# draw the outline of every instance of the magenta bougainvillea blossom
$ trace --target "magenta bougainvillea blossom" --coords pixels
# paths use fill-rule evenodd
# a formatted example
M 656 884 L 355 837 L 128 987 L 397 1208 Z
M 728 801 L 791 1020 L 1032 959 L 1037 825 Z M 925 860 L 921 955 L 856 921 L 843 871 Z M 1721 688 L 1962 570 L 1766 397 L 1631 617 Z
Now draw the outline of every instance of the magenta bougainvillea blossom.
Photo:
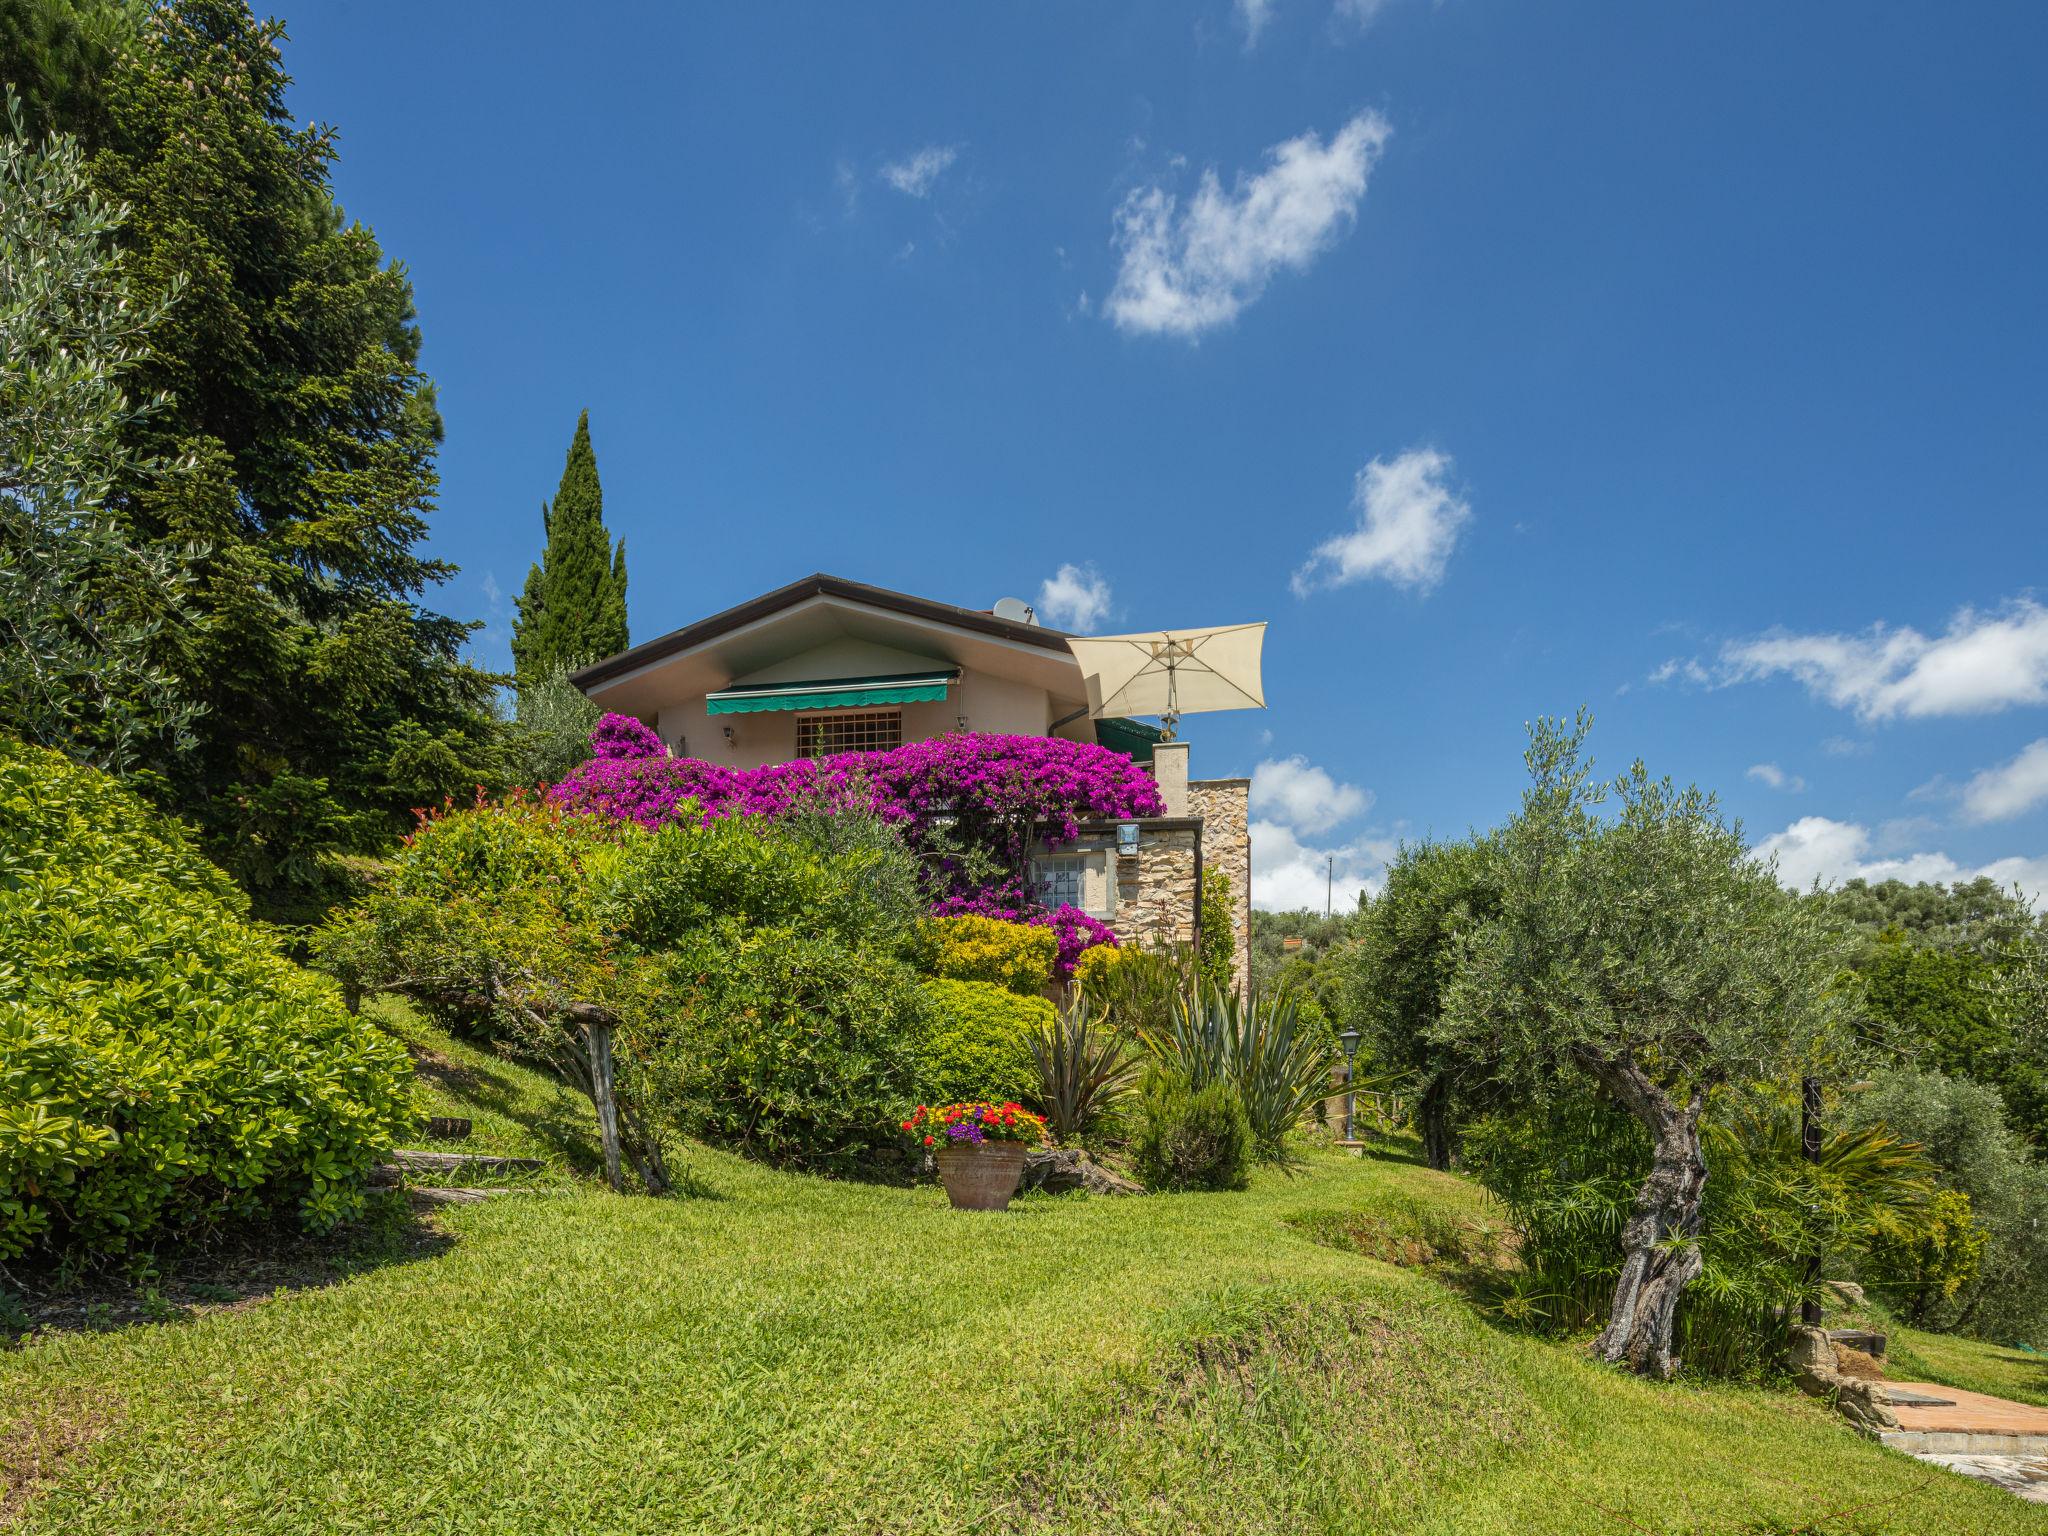
M 1007 871 L 1020 871 L 1040 839 L 1055 846 L 1073 841 L 1083 820 L 1120 820 L 1164 814 L 1155 781 L 1126 756 L 1102 747 L 1046 737 L 953 733 L 874 753 L 853 753 L 740 769 L 668 755 L 653 731 L 632 718 L 607 713 L 592 733 L 593 757 L 548 792 L 556 804 L 653 827 L 687 817 L 708 820 L 734 815 L 778 816 L 799 808 L 862 806 L 897 826 L 920 853 L 938 854 L 941 872 L 953 871 L 943 856 L 945 842 L 985 846 Z M 954 886 L 940 908 L 1051 924 L 1060 936 L 1060 975 L 1071 974 L 1072 958 L 1091 945 L 1115 940 L 1107 926 L 1068 906 L 1053 914 L 1030 904 L 1015 873 L 994 887 Z
M 1050 909 L 1019 903 L 1011 896 L 1000 892 L 984 892 L 977 895 L 946 897 L 933 906 L 935 916 L 971 915 L 1053 928 L 1058 948 L 1053 973 L 1062 980 L 1071 979 L 1077 961 L 1085 950 L 1100 945 L 1115 945 L 1120 941 L 1112 928 L 1079 909 L 1066 904 Z

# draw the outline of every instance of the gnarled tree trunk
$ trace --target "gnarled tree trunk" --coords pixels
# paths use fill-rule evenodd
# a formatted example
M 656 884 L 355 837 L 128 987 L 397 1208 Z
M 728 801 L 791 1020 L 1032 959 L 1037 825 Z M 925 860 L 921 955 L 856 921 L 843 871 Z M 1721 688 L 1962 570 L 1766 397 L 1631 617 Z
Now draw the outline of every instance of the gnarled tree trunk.
M 1430 1079 L 1419 1100 L 1417 1117 L 1425 1160 L 1432 1169 L 1449 1170 L 1455 1147 L 1449 1119 L 1450 1093 L 1447 1074 L 1440 1073 Z
M 1699 1126 L 1704 1097 L 1698 1092 L 1682 1107 L 1629 1059 L 1580 1050 L 1575 1059 L 1651 1132 L 1654 1148 L 1653 1166 L 1636 1196 L 1634 1211 L 1623 1232 L 1624 1263 L 1615 1287 L 1610 1321 L 1593 1346 L 1598 1358 L 1657 1379 L 1670 1379 L 1681 1363 L 1674 1351 L 1675 1313 L 1683 1288 L 1700 1273 L 1704 1263 L 1698 1244 L 1706 1166 Z

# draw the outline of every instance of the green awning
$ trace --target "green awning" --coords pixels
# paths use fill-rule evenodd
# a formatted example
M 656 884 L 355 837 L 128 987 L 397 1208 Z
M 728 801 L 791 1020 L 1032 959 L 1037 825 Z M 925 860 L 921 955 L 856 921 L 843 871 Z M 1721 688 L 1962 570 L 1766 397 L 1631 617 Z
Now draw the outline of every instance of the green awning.
M 1139 764 L 1149 764 L 1153 759 L 1153 746 L 1165 736 L 1163 730 L 1125 717 L 1105 716 L 1094 721 L 1098 745 L 1126 754 Z
M 741 686 L 707 694 L 707 713 L 712 715 L 780 711 L 854 708 L 903 703 L 944 701 L 950 685 L 959 679 L 959 669 L 945 671 L 855 678 L 825 679 Z

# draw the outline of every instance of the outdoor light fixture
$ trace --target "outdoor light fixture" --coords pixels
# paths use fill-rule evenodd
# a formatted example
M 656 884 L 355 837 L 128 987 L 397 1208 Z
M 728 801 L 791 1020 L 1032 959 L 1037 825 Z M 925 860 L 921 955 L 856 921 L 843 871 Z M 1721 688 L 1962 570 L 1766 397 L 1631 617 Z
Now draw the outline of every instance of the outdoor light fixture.
M 964 712 L 956 716 L 956 724 L 958 729 L 963 732 L 967 730 L 968 726 L 968 717 Z
M 722 728 L 725 741 L 730 746 L 735 743 L 735 733 L 734 729 L 731 725 L 727 725 Z
M 1122 822 L 1117 825 L 1117 851 L 1120 857 L 1135 857 L 1139 852 L 1140 826 L 1134 822 Z
M 1353 1087 L 1355 1058 L 1361 1039 L 1361 1032 L 1355 1028 L 1344 1031 L 1338 1036 L 1344 1055 L 1346 1091 L 1343 1140 L 1347 1142 L 1354 1140 L 1355 1091 Z

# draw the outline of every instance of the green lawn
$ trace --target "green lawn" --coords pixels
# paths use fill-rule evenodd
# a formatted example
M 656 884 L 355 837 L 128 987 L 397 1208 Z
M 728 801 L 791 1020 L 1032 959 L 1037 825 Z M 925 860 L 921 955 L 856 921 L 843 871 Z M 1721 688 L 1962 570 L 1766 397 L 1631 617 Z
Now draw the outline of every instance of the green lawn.
M 856 1187 L 776 1174 L 696 1149 L 685 1159 L 704 1193 L 670 1201 L 618 1197 L 573 1176 L 433 1217 L 450 1239 L 335 1283 L 167 1324 L 45 1336 L 0 1360 L 0 1505 L 22 1531 L 78 1533 L 909 1531 L 1409 1532 L 1540 1536 L 1553 1532 L 2048 1532 L 2048 1511 L 1869 1445 L 1808 1401 L 1746 1388 L 1650 1387 L 1588 1364 L 1568 1348 L 1497 1330 L 1434 1279 L 1363 1256 L 1343 1234 L 1451 1229 L 1486 1217 L 1471 1186 L 1397 1159 L 1317 1155 L 1303 1177 L 1261 1176 L 1249 1193 L 1110 1200 L 1032 1198 L 1005 1215 L 950 1213 L 938 1191 Z M 588 1160 L 573 1102 L 533 1076 L 403 1022 L 410 1039 L 456 1065 L 441 1091 L 477 1118 L 479 1147 Z

